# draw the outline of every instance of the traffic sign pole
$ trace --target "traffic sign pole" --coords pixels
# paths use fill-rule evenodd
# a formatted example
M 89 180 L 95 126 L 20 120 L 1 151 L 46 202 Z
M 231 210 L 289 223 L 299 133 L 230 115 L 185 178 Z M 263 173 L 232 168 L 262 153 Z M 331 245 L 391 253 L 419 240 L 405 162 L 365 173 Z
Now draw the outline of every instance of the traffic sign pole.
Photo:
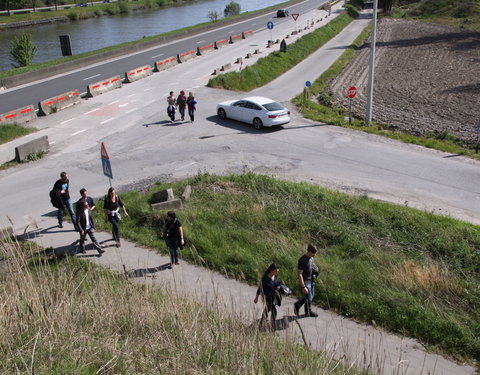
M 352 86 L 348 88 L 347 92 L 347 96 L 349 99 L 349 125 L 353 124 L 352 123 L 352 101 L 355 97 L 357 93 L 357 88 L 354 86 Z

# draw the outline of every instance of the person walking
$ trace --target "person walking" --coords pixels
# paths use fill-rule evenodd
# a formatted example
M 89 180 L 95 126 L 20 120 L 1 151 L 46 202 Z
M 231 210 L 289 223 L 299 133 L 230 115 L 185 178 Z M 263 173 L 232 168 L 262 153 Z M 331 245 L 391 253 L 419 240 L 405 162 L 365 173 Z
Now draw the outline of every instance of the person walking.
M 67 172 L 61 172 L 60 179 L 55 182 L 53 189 L 58 199 L 57 200 L 59 206 L 57 211 L 58 227 L 63 229 L 64 214 L 64 210 L 67 209 L 72 220 L 75 230 L 77 230 L 76 217 L 75 212 L 74 214 L 69 192 L 69 180 Z
M 104 200 L 104 211 L 107 216 L 108 221 L 112 224 L 112 229 L 113 239 L 116 243 L 116 248 L 121 246 L 120 240 L 119 221 L 121 220 L 121 216 L 119 210 L 121 207 L 126 218 L 129 216 L 127 212 L 124 204 L 120 198 L 116 193 L 114 188 L 110 187 L 108 191 L 107 195 Z
M 178 108 L 181 118 L 182 121 L 184 121 L 186 104 L 186 100 L 185 91 L 181 90 L 176 100 L 176 104 Z
M 197 102 L 192 92 L 189 92 L 189 95 L 186 101 L 188 109 L 188 112 L 190 119 L 191 122 L 194 122 L 194 113 L 196 110 L 196 106 Z
M 171 261 L 171 266 L 179 264 L 179 253 L 178 249 L 185 244 L 183 230 L 181 223 L 176 216 L 176 212 L 172 211 L 167 212 L 167 216 L 160 235 L 165 240 L 169 253 Z
M 260 328 L 264 328 L 265 323 L 270 330 L 275 331 L 276 327 L 276 320 L 277 312 L 276 308 L 275 297 L 280 288 L 280 283 L 277 278 L 280 269 L 279 265 L 272 263 L 266 270 L 261 280 L 259 287 L 258 287 L 254 301 L 255 305 L 258 301 L 261 294 L 264 305 L 264 308 L 259 325 Z M 268 316 L 270 312 L 271 316 L 270 324 L 268 324 Z
M 81 208 L 77 212 L 77 225 L 80 235 L 80 253 L 86 253 L 85 248 L 85 241 L 87 234 L 90 238 L 92 242 L 94 247 L 98 252 L 101 257 L 104 252 L 95 237 L 95 226 L 92 214 L 91 209 L 87 200 L 81 200 L 80 204 Z
M 171 121 L 175 121 L 175 107 L 176 101 L 173 90 L 169 94 L 169 95 L 167 98 L 167 113 L 171 120 Z
M 314 282 L 319 272 L 319 268 L 314 264 L 314 258 L 317 252 L 317 247 L 310 243 L 307 247 L 307 252 L 299 259 L 297 269 L 297 276 L 304 296 L 295 302 L 294 307 L 294 313 L 298 318 L 300 309 L 305 303 L 305 315 L 308 317 L 316 317 L 319 315 L 311 310 L 311 307 L 314 295 Z
M 88 193 L 87 189 L 83 188 L 80 191 L 81 198 L 76 202 L 76 208 L 75 210 L 78 217 L 78 212 L 83 209 L 83 201 L 87 201 L 89 208 L 92 212 L 96 207 L 93 199 L 89 196 L 88 197 Z

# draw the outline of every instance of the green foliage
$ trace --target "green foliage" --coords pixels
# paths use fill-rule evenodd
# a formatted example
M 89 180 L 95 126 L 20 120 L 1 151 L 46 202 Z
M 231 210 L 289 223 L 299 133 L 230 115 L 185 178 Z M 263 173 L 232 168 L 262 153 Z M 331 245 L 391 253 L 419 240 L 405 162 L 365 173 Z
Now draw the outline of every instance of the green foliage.
M 22 67 L 27 66 L 31 64 L 35 56 L 37 50 L 35 46 L 32 41 L 31 34 L 25 33 L 27 32 L 22 32 L 20 35 L 16 36 L 10 44 L 10 58 L 12 62 L 14 67 Z
M 224 10 L 224 17 L 228 17 L 233 16 L 240 14 L 241 8 L 240 4 L 236 2 L 232 1 L 228 4 L 227 4 Z
M 12 125 L 9 124 L 5 125 L 1 125 L 0 128 L 0 144 L 3 144 L 8 142 L 19 137 L 26 135 L 32 132 L 36 131 L 36 129 L 24 127 L 16 125 Z
M 256 285 L 266 267 L 274 261 L 283 267 L 279 278 L 296 289 L 298 282 L 295 275 L 296 263 L 308 242 L 315 242 L 322 250 L 316 258 L 321 270 L 315 303 L 366 322 L 373 320 L 384 328 L 413 337 L 453 355 L 480 359 L 480 321 L 477 307 L 480 303 L 480 227 L 421 211 L 360 197 L 349 196 L 304 183 L 292 183 L 248 173 L 227 177 L 201 175 L 185 181 L 155 185 L 146 193 L 129 192 L 121 196 L 129 208 L 130 217 L 121 223 L 122 234 L 140 243 L 166 251 L 165 245 L 159 236 L 165 212 L 152 211 L 148 204 L 154 192 L 172 187 L 175 195 L 180 195 L 186 184 L 191 184 L 194 194 L 177 213 L 182 223 L 190 245 L 181 253 L 183 257 Z M 99 225 L 109 230 L 109 224 L 102 218 Z
M 33 153 L 28 154 L 25 161 L 28 162 L 35 161 L 39 160 L 44 157 L 46 153 L 42 151 L 41 152 Z
M 359 13 L 356 7 L 352 5 L 348 4 L 346 4 L 345 7 L 349 16 L 355 19 L 356 18 L 359 16 Z
M 348 3 L 349 4 L 353 6 L 358 9 L 362 9 L 364 7 L 365 1 L 363 0 L 349 0 Z
M 130 11 L 131 10 L 129 4 L 127 0 L 120 0 L 116 3 L 118 4 L 119 12 L 122 14 L 128 14 Z
M 70 10 L 67 15 L 67 16 L 71 21 L 75 21 L 79 20 L 80 16 L 78 11 L 74 10 Z

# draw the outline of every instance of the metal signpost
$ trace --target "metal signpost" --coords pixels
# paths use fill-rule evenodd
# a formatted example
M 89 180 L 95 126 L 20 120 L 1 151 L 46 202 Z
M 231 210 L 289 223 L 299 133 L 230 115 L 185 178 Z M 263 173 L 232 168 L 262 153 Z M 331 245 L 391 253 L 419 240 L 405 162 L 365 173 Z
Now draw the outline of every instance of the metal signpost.
M 274 23 L 272 21 L 268 21 L 270 22 L 267 22 L 267 27 L 270 31 L 270 40 L 272 41 L 273 39 L 272 34 L 272 30 L 274 27 Z
M 296 34 L 297 29 L 296 24 L 297 18 L 298 20 L 299 14 L 297 13 L 293 13 L 292 15 L 291 13 L 293 20 L 294 18 L 295 24 L 295 30 L 294 30 Z
M 347 91 L 347 96 L 349 99 L 349 125 L 351 125 L 352 121 L 352 102 L 353 98 L 355 98 L 357 94 L 357 89 L 355 86 L 351 86 Z
M 109 179 L 110 187 L 112 187 L 111 180 L 112 178 L 113 180 L 113 175 L 111 166 L 108 154 L 105 146 L 103 142 L 101 144 L 101 157 L 102 167 L 104 175 L 108 177 Z

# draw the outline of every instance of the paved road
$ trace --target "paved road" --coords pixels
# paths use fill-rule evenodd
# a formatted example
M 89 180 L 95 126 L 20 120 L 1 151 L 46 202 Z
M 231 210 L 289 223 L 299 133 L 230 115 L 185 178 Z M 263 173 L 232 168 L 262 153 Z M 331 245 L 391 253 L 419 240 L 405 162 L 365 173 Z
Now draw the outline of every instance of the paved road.
M 267 15 L 258 16 L 235 24 L 226 26 L 207 32 L 191 36 L 172 42 L 119 58 L 109 60 L 90 66 L 34 83 L 6 90 L 0 92 L 0 114 L 23 106 L 33 104 L 37 107 L 39 101 L 73 90 L 79 90 L 85 94 L 89 84 L 117 75 L 124 76 L 125 72 L 140 66 L 149 65 L 153 66 L 155 62 L 178 54 L 187 51 L 221 40 L 248 30 L 259 31 L 265 29 L 268 21 L 272 21 L 277 25 L 288 23 L 293 25 L 292 18 L 276 18 L 273 11 Z M 303 15 L 326 1 L 327 0 L 307 0 L 291 7 L 297 12 Z M 299 26 L 302 19 L 300 18 L 298 22 Z

